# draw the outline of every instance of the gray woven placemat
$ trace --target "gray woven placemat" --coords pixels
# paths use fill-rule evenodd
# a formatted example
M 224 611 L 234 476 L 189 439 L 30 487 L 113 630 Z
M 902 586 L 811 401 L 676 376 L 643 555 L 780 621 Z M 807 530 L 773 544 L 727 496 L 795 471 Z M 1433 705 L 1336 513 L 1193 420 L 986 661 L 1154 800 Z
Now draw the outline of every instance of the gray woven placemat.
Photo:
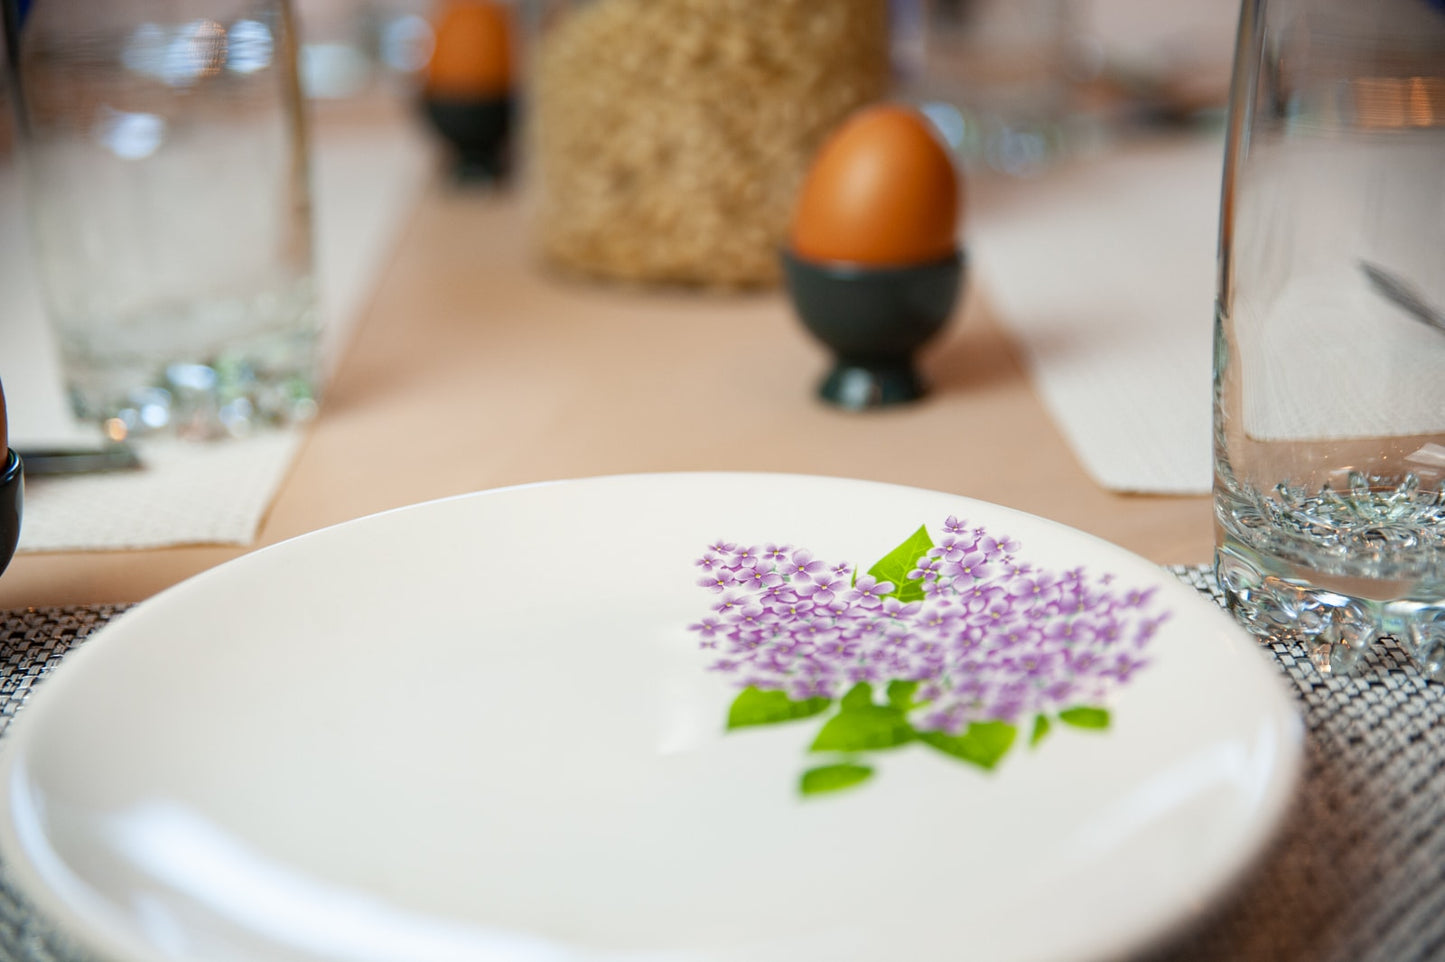
M 4 734 L 15 714 L 21 709 L 35 686 L 59 663 L 65 654 L 130 606 L 123 605 L 102 605 L 98 606 L 24 609 L 0 612 L 0 698 L 0 737 Z M 41 919 L 37 918 L 0 876 L 0 958 L 17 962 L 80 962 L 61 945 Z
M 1425 682 L 1402 649 L 1389 643 L 1370 652 L 1354 678 L 1321 677 L 1301 646 L 1271 641 L 1262 646 L 1283 671 L 1299 697 L 1307 728 L 1306 752 L 1301 784 L 1282 832 L 1251 875 L 1228 901 L 1167 949 L 1150 957 L 1152 962 L 1193 962 L 1201 960 L 1284 960 L 1291 962 L 1420 962 L 1445 958 L 1445 713 L 1445 685 Z M 1173 573 L 1222 606 L 1223 598 L 1208 567 L 1171 567 Z
M 1445 958 L 1445 687 L 1424 682 L 1401 650 L 1387 646 L 1369 655 L 1357 678 L 1321 678 L 1298 646 L 1270 642 L 1263 646 L 1298 694 L 1308 730 L 1303 781 L 1281 835 L 1227 900 L 1148 957 L 1150 962 L 1420 962 Z M 0 612 L 0 736 L 33 687 L 72 648 L 125 609 L 123 605 Z M 0 883 L 0 958 L 40 962 L 74 962 L 49 939 L 44 927 Z M 1219 604 L 1223 602 L 1208 567 L 1171 567 L 1173 574 Z

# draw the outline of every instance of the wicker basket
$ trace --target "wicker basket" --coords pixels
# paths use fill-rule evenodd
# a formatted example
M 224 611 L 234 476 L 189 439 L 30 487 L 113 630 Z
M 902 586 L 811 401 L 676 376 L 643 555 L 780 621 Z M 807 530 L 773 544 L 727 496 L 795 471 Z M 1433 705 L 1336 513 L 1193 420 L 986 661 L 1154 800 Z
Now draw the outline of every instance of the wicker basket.
M 627 280 L 737 286 L 773 285 L 779 278 L 777 251 L 791 215 L 795 194 L 813 153 L 827 132 L 849 112 L 886 94 L 890 81 L 887 0 L 595 0 L 575 8 L 541 35 L 534 84 L 532 147 L 540 244 L 550 262 L 587 274 Z

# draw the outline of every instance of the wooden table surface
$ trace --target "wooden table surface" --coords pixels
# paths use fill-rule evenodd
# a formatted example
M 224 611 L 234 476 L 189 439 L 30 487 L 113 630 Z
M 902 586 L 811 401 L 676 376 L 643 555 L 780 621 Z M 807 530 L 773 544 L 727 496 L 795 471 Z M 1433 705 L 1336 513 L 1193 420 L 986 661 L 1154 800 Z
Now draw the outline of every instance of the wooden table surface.
M 561 277 L 541 267 L 533 253 L 522 192 L 459 191 L 439 175 L 424 193 L 381 276 L 297 458 L 252 546 L 19 555 L 0 581 L 0 608 L 141 600 L 185 578 L 258 547 L 384 509 L 464 492 L 541 480 L 637 472 L 720 470 L 784 472 L 856 477 L 942 490 L 1008 505 L 1093 533 L 1162 564 L 1206 562 L 1212 546 L 1209 498 L 1119 495 L 1102 489 L 1085 474 L 1030 385 L 1017 351 L 990 314 L 986 278 L 971 278 L 948 332 L 923 357 L 935 392 L 919 404 L 865 415 L 829 409 L 812 395 L 827 359 L 798 324 L 781 292 L 737 294 L 629 288 Z

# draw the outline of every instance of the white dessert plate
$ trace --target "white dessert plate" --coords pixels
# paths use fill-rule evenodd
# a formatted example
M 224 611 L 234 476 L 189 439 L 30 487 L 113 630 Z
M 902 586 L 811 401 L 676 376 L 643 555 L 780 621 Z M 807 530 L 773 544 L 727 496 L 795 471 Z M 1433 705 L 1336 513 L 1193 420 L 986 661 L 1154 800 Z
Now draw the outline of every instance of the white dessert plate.
M 3 747 L 0 859 L 9 883 L 77 954 L 115 962 L 461 962 L 842 962 L 879 959 L 1092 960 L 1140 950 L 1189 921 L 1239 877 L 1281 817 L 1299 769 L 1301 725 L 1282 680 L 1229 617 L 1157 567 L 1104 542 L 1032 516 L 951 495 L 858 481 L 779 475 L 684 474 L 603 478 L 504 489 L 420 505 L 329 528 L 227 563 L 136 607 L 71 655 L 17 719 Z

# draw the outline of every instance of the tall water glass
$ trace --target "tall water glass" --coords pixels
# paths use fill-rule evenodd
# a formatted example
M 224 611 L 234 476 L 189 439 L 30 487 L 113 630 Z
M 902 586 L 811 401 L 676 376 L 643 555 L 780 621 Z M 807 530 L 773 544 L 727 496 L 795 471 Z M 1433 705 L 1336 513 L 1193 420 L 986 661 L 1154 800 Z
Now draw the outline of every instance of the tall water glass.
M 1445 199 L 1445 4 L 1432 0 L 1244 0 L 1239 31 L 1222 196 L 1214 387 L 1216 570 L 1232 610 L 1255 633 L 1301 640 L 1323 672 L 1350 672 L 1376 641 L 1393 637 L 1432 678 L 1445 679 Z
M 2 0 L 19 156 L 41 288 L 77 415 L 105 423 L 112 438 L 151 430 L 206 437 L 246 433 L 257 424 L 302 419 L 316 407 L 318 328 L 314 289 L 306 132 L 298 84 L 296 39 L 290 0 Z

